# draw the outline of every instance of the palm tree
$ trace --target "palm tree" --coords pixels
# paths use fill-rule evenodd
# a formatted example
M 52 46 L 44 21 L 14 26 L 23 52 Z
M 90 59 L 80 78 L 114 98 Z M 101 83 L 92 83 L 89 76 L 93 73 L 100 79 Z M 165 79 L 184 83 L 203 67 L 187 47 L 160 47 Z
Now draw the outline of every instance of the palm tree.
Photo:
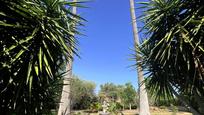
M 55 99 L 56 94 L 55 90 L 59 85 L 59 81 L 62 77 L 62 65 L 66 62 L 68 63 L 73 58 L 73 54 L 76 54 L 76 40 L 73 34 L 78 33 L 73 25 L 80 22 L 81 17 L 74 15 L 70 9 L 74 4 L 72 2 L 57 0 L 1 0 L 0 15 L 0 63 L 0 105 L 0 114 L 27 114 L 31 115 L 36 114 L 49 114 L 51 109 L 55 109 L 56 102 Z
M 65 76 L 64 77 L 63 83 L 64 83 L 62 90 L 61 98 L 59 107 L 58 111 L 58 115 L 67 115 L 71 114 L 71 101 L 70 92 L 71 94 L 70 83 L 72 81 L 70 81 L 72 78 L 72 67 L 73 59 L 69 59 L 71 60 L 67 63 L 66 70 L 67 72 Z M 76 6 L 73 6 L 72 11 L 72 13 L 76 15 Z M 77 3 L 77 0 L 73 0 L 73 3 Z M 75 23 L 72 24 L 74 24 L 73 27 L 75 26 Z M 71 54 L 72 56 L 74 55 L 72 54 Z
M 163 99 L 170 99 L 176 96 L 194 115 L 204 114 L 203 106 L 204 104 L 204 38 L 203 40 L 204 31 L 203 19 L 204 13 L 204 1 L 202 0 L 191 1 L 179 0 L 153 0 L 151 1 L 141 3 L 145 5 L 145 10 L 144 14 L 143 19 L 145 23 L 144 31 L 147 32 L 148 39 L 144 41 L 143 45 L 140 48 L 139 54 L 140 52 L 143 58 L 142 63 L 144 68 L 148 73 L 149 76 L 147 80 L 148 87 L 152 93 L 152 95 L 156 95 L 158 100 Z
M 137 63 L 138 80 L 139 88 L 139 114 L 142 115 L 150 115 L 149 108 L 149 106 L 147 94 L 145 86 L 143 73 L 142 71 L 142 67 L 140 63 Z M 134 4 L 134 0 L 130 0 L 131 13 L 132 19 L 133 30 L 134 38 L 135 46 L 139 45 L 139 40 L 136 21 L 135 9 Z M 136 58 L 135 58 L 137 62 L 141 61 L 141 58 L 139 54 L 137 52 L 136 54 Z

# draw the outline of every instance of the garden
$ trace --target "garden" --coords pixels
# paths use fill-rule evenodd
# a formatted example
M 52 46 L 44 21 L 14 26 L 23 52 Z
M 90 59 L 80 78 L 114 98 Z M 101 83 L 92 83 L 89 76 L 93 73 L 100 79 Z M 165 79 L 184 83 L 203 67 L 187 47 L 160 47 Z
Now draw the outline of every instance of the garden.
M 105 1 L 51 0 L 0 0 L 0 114 L 5 115 L 91 115 L 185 115 L 204 115 L 204 38 L 204 0 L 140 0 L 139 2 L 135 0 L 117 2 L 113 0 Z M 91 44 L 92 39 L 80 40 L 87 35 L 83 35 L 84 30 L 89 30 L 95 24 L 94 29 L 90 32 L 92 36 L 88 36 L 98 40 Z M 131 32 L 124 26 L 118 27 L 124 19 L 129 19 L 126 24 L 129 23 L 128 28 L 132 28 Z M 133 77 L 123 69 L 129 66 L 135 73 Z M 98 11 L 93 15 L 83 15 L 84 10 Z M 83 63 L 76 62 L 77 58 L 83 60 L 83 55 L 90 55 L 90 58 L 85 58 Z M 115 4 L 119 8 L 117 13 L 106 15 L 115 9 Z M 128 7 L 128 12 L 121 10 L 124 3 Z M 112 17 L 122 15 L 123 13 L 132 15 L 124 15 L 123 19 Z M 91 3 L 101 7 L 87 8 Z M 86 80 L 82 77 L 91 75 L 92 79 Z M 126 54 L 130 55 L 126 61 L 119 57 L 125 57 Z M 126 82 L 129 76 L 137 79 Z M 92 52 L 88 52 L 84 46 L 88 47 Z M 85 67 L 83 69 L 73 70 L 81 67 Z M 132 50 L 124 50 L 129 47 Z M 99 81 L 91 81 L 96 78 Z M 85 26 L 90 19 L 89 25 Z M 97 22 L 103 20 L 102 24 Z M 103 8 L 100 11 L 96 8 Z M 132 32 L 133 36 L 128 35 Z M 119 55 L 124 51 L 125 54 Z M 113 73 L 117 73 L 114 77 Z M 104 6 L 99 6 L 103 3 Z

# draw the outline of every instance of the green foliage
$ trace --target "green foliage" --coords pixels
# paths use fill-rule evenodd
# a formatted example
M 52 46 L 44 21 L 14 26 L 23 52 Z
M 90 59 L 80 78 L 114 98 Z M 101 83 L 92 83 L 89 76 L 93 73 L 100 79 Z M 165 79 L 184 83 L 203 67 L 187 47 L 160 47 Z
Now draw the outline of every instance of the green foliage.
M 177 106 L 181 105 L 178 99 L 177 98 L 173 99 L 173 98 L 168 100 L 168 101 L 164 99 L 160 98 L 160 100 L 156 100 L 155 97 L 156 96 L 148 96 L 148 100 L 150 105 L 153 106 L 170 106 L 172 104 L 176 106 Z
M 123 108 L 121 104 L 118 102 L 110 102 L 109 104 L 108 111 L 112 113 L 110 114 L 117 115 L 121 110 L 122 112 L 122 108 Z
M 148 77 L 146 81 L 148 85 L 146 86 L 150 91 L 152 96 L 156 96 L 156 99 L 159 100 L 163 99 L 166 100 L 171 100 L 177 93 L 180 95 L 186 94 L 189 95 L 197 95 L 197 98 L 201 99 L 204 95 L 204 43 L 203 34 L 204 36 L 204 5 L 203 7 L 204 1 L 202 0 L 191 1 L 181 0 L 154 0 L 142 3 L 145 9 L 144 14 L 142 18 L 145 24 L 144 30 L 148 38 L 148 39 L 144 41 L 141 47 L 136 46 L 136 52 L 142 56 L 142 61 L 138 64 L 142 64 L 144 69 L 147 73 Z M 181 98 L 188 101 L 186 102 L 190 105 L 192 101 L 193 103 L 193 98 Z M 197 100 L 193 106 L 198 111 L 202 114 L 199 108 L 203 108 L 200 106 L 196 108 L 195 105 L 199 105 Z
M 91 111 L 93 112 L 97 111 L 101 111 L 102 110 L 102 106 L 101 103 L 97 102 L 93 102 L 95 103 L 91 103 L 90 108 Z
M 100 88 L 101 88 L 99 93 L 99 97 L 102 98 L 103 101 L 106 97 L 107 99 L 108 97 L 109 101 L 114 101 L 117 99 L 118 99 L 118 89 L 117 85 L 116 85 L 112 83 L 105 83 L 105 84 L 100 86 Z
M 136 92 L 134 88 L 131 83 L 126 83 L 124 88 L 121 93 L 120 98 L 121 96 L 122 103 L 126 104 L 124 105 L 135 104 L 136 102 Z
M 76 54 L 76 44 L 77 40 L 75 39 L 74 34 L 79 34 L 76 29 L 75 25 L 79 25 L 81 18 L 78 16 L 71 13 L 71 7 L 77 4 L 66 1 L 58 0 L 1 0 L 0 15 L 0 78 L 0 110 L 1 114 L 9 114 L 13 113 L 22 115 L 27 114 L 31 115 L 36 114 L 50 114 L 50 109 L 55 108 L 54 106 L 56 103 L 54 99 L 57 94 L 56 89 L 60 87 L 59 81 L 63 75 L 61 72 L 63 68 L 61 65 L 73 59 L 72 54 Z
M 122 103 L 116 102 L 115 101 L 117 111 L 118 110 L 122 110 L 123 108 L 124 107 L 120 104 Z
M 136 92 L 132 84 L 131 83 L 127 83 L 124 85 L 116 85 L 112 83 L 107 83 L 103 85 L 101 85 L 101 89 L 99 93 L 99 97 L 101 100 L 99 101 L 103 102 L 105 100 L 109 102 L 110 102 L 111 105 L 109 109 L 111 110 L 109 111 L 114 111 L 118 112 L 118 110 L 122 110 L 124 108 L 129 108 L 129 104 L 133 105 L 134 109 L 135 108 L 137 107 L 136 98 Z
M 112 103 L 109 103 L 108 111 L 115 115 L 116 114 L 118 113 L 118 109 L 116 103 L 114 102 L 110 102 Z
M 78 109 L 76 110 L 85 109 L 89 109 L 91 105 L 92 104 L 98 101 L 97 97 L 96 96 L 94 91 L 96 86 L 95 83 L 92 82 L 79 79 L 77 76 L 73 76 L 72 78 L 71 85 L 71 96 L 70 94 L 71 100 L 71 105 L 73 109 Z

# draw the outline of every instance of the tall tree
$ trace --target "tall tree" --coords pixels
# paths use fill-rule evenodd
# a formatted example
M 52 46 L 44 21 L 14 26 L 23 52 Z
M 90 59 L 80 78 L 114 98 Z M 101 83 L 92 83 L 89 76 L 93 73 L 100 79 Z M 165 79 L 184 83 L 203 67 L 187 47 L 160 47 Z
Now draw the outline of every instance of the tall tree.
M 73 14 L 70 9 L 74 5 L 70 2 L 59 0 L 1 0 L 0 15 L 0 84 L 0 114 L 13 114 L 22 115 L 27 114 L 31 115 L 38 114 L 49 114 L 52 107 L 50 107 L 50 103 L 55 103 L 52 96 L 56 93 L 53 89 L 58 80 L 62 77 L 61 72 L 61 65 L 65 62 L 70 62 L 69 60 L 73 58 L 72 54 L 76 51 L 76 40 L 73 33 L 77 33 L 75 28 L 71 25 L 78 22 L 79 17 Z
M 181 0 L 153 0 L 142 4 L 146 6 L 143 18 L 145 24 L 144 31 L 147 32 L 148 39 L 144 42 L 140 49 L 140 53 L 142 53 L 144 67 L 147 71 L 149 76 L 147 80 L 148 87 L 152 93 L 156 95 L 157 99 L 164 99 L 168 100 L 176 96 L 194 115 L 204 114 L 204 108 L 203 110 L 204 100 L 204 41 L 203 37 L 204 33 L 204 22 L 203 24 L 204 16 L 204 1 L 202 0 L 191 1 Z M 188 97 L 184 96 L 188 94 Z
M 58 115 L 67 115 L 71 114 L 71 102 L 70 93 L 71 91 L 70 86 L 71 82 L 70 84 L 72 77 L 72 70 L 73 58 L 70 58 L 70 59 L 67 64 L 66 67 L 66 72 L 67 72 L 65 76 L 64 75 L 64 79 L 63 81 L 64 85 L 62 89 L 62 91 L 60 103 L 58 111 Z M 72 12 L 75 16 L 77 11 L 77 10 L 76 6 L 73 6 L 72 8 Z M 72 26 L 74 29 L 76 25 L 74 22 Z M 77 2 L 77 0 L 73 0 L 73 3 L 76 4 Z M 73 56 L 73 53 L 70 55 Z M 74 46 L 73 47 L 74 49 Z
M 142 115 L 150 115 L 149 108 L 148 98 L 145 86 L 143 73 L 142 69 L 142 65 L 139 63 L 137 63 L 137 69 L 138 77 L 139 93 L 139 114 Z M 134 0 L 130 0 L 130 7 L 132 20 L 133 32 L 134 36 L 134 40 L 135 46 L 138 46 L 139 44 L 139 39 L 137 27 L 136 18 L 134 3 Z M 137 62 L 141 61 L 141 57 L 137 52 L 136 54 L 136 62 Z

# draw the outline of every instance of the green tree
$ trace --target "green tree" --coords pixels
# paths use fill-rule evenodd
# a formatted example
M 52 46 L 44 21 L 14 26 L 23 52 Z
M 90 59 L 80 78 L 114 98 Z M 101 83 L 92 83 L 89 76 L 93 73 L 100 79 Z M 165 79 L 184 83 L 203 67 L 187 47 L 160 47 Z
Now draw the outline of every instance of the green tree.
M 99 96 L 102 96 L 100 97 L 104 99 L 102 99 L 103 101 L 106 97 L 108 100 L 109 101 L 116 101 L 118 98 L 118 90 L 117 85 L 116 85 L 112 83 L 106 83 L 100 86 Z
M 101 100 L 102 103 L 105 100 L 110 102 L 108 103 L 110 103 L 112 107 L 110 108 L 115 109 L 125 109 L 126 105 L 131 109 L 131 106 L 136 104 L 136 92 L 134 88 L 131 83 L 127 83 L 124 85 L 116 85 L 112 83 L 106 83 L 102 85 L 101 84 L 101 88 L 99 92 L 99 97 Z
M 145 81 L 148 83 L 148 87 L 154 96 L 155 95 L 158 99 L 167 99 L 171 100 L 175 96 L 188 108 L 196 115 L 204 114 L 203 106 L 204 104 L 204 41 L 203 37 L 204 33 L 204 4 L 203 0 L 190 1 L 182 0 L 153 0 L 148 2 L 143 2 L 145 9 L 143 19 L 145 24 L 144 31 L 147 33 L 148 39 L 143 42 L 143 44 L 137 52 L 141 53 L 143 55 L 143 59 L 141 62 L 144 68 L 148 73 L 149 78 Z M 185 95 L 189 95 L 189 97 L 185 97 Z
M 77 28 L 73 25 L 78 25 L 81 19 L 79 16 L 72 14 L 70 7 L 76 5 L 71 2 L 61 0 L 1 0 L 0 15 L 0 78 L 0 110 L 1 114 L 9 114 L 13 113 L 22 115 L 25 114 L 33 115 L 34 114 L 49 114 L 51 107 L 55 101 L 53 96 L 57 95 L 54 89 L 59 86 L 58 81 L 62 76 L 61 69 L 61 65 L 67 62 L 69 63 L 72 58 L 72 54 L 76 54 L 76 44 L 77 40 L 75 39 L 74 34 L 77 33 Z
M 124 88 L 123 91 L 122 93 L 121 91 L 121 98 L 122 102 L 126 105 L 130 105 L 129 106 L 130 111 L 132 109 L 132 105 L 136 103 L 136 92 L 134 88 L 131 83 L 126 83 Z
M 94 103 L 98 101 L 98 100 L 95 93 L 96 84 L 92 82 L 88 81 L 82 80 L 78 77 L 74 75 L 73 76 L 71 82 L 71 92 L 70 96 L 71 100 L 71 104 L 72 108 L 78 110 L 85 109 L 89 109 L 89 108 L 93 102 Z

